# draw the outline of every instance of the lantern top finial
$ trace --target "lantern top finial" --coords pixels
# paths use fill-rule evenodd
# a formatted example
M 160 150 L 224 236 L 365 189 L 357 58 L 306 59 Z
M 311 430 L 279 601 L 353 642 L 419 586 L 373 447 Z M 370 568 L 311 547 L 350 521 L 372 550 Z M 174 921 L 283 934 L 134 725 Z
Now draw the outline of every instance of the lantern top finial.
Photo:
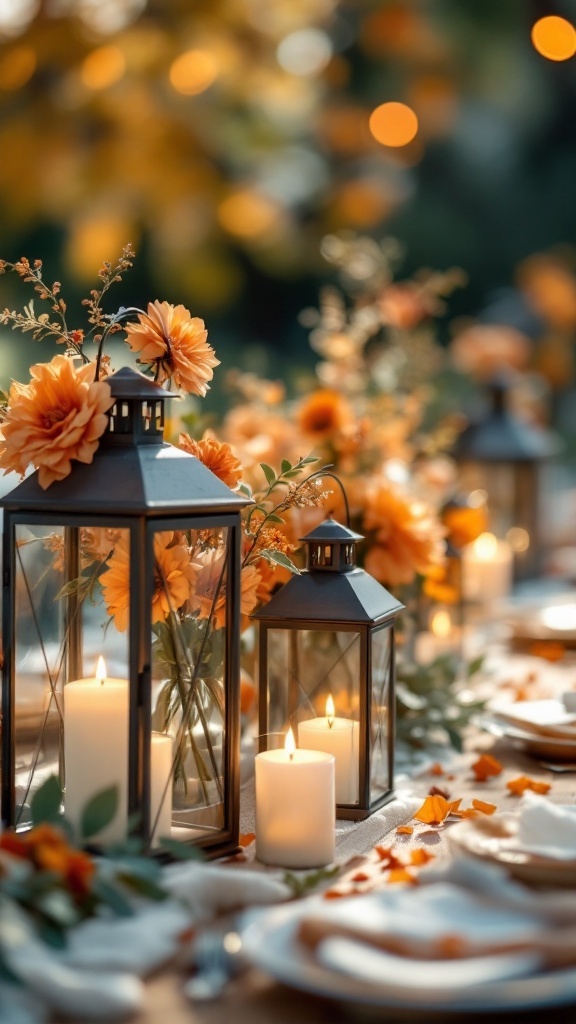
M 351 572 L 356 566 L 355 548 L 358 541 L 363 539 L 361 535 L 342 525 L 331 517 L 320 524 L 300 540 L 306 544 L 307 560 L 307 569 L 311 571 L 330 572 L 334 573 Z
M 108 425 L 101 442 L 104 446 L 159 444 L 163 443 L 164 415 L 164 405 L 166 400 L 176 396 L 142 374 L 128 367 L 123 367 L 106 379 L 115 402 L 108 414 Z

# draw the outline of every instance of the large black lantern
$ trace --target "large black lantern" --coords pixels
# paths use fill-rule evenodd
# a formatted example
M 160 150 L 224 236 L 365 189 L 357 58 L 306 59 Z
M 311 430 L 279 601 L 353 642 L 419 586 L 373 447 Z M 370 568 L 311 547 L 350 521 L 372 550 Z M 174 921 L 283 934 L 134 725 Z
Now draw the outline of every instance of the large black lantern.
M 395 643 L 393 622 L 403 606 L 367 573 L 356 565 L 356 545 L 361 536 L 329 518 L 305 537 L 307 570 L 293 576 L 254 617 L 259 621 L 260 751 L 283 743 L 287 727 L 291 727 L 299 747 L 326 751 L 335 755 L 337 816 L 344 818 L 362 820 L 393 796 Z
M 3 588 L 2 819 L 21 830 L 31 825 L 31 804 L 38 786 L 51 774 L 60 778 L 64 814 L 81 832 L 83 807 L 99 791 L 115 786 L 120 799 L 115 819 L 93 840 L 104 844 L 124 838 L 130 818 L 151 847 L 162 837 L 189 841 L 216 853 L 237 849 L 239 813 L 239 587 L 242 509 L 247 501 L 222 483 L 198 459 L 163 441 L 165 390 L 129 368 L 108 377 L 115 404 L 110 410 L 108 427 L 90 465 L 75 463 L 70 475 L 42 490 L 34 473 L 4 497 Z
M 480 490 L 486 492 L 490 514 L 491 528 L 499 538 L 508 540 L 514 553 L 514 573 L 517 580 L 538 576 L 542 566 L 543 545 L 542 502 L 544 490 L 542 478 L 545 465 L 559 451 L 559 441 L 553 433 L 521 419 L 508 408 L 507 397 L 509 388 L 506 379 L 498 378 L 491 382 L 487 392 L 488 404 L 484 415 L 469 424 L 459 437 L 454 449 L 460 472 L 460 488 L 469 491 Z

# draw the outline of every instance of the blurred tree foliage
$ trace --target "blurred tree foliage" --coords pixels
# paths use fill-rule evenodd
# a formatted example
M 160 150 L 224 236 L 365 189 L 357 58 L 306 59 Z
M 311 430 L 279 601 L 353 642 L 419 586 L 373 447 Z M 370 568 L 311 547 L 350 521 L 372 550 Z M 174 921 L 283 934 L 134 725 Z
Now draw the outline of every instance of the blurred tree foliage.
M 522 0 L 167 0 L 5 0 L 0 6 L 0 179 L 1 257 L 43 257 L 50 278 L 62 277 L 81 296 L 103 258 L 114 259 L 128 240 L 140 256 L 124 287 L 123 303 L 140 305 L 155 297 L 184 302 L 207 321 L 217 353 L 231 363 L 285 375 L 310 356 L 297 312 L 314 301 L 327 269 L 319 251 L 324 234 L 344 230 L 399 238 L 407 249 L 406 276 L 419 266 L 462 266 L 471 284 L 455 297 L 452 314 L 477 314 L 493 289 L 514 284 L 516 265 L 530 254 L 560 243 L 576 243 L 576 160 L 574 59 L 561 63 L 543 59 L 530 44 L 530 25 L 544 13 L 570 14 L 571 3 Z M 415 111 L 420 127 L 414 140 L 403 147 L 382 146 L 369 132 L 370 112 L 386 101 L 402 101 Z M 0 340 L 0 386 L 34 357 L 29 345 L 5 335 Z M 0 304 L 22 306 L 20 282 L 2 277 Z

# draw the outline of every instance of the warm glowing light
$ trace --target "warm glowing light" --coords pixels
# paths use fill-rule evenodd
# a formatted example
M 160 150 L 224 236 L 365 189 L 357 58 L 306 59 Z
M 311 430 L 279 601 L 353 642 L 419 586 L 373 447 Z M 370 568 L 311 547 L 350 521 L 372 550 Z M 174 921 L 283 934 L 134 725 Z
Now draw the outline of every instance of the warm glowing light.
M 123 51 L 116 45 L 106 45 L 93 50 L 85 59 L 81 67 L 80 76 L 84 85 L 88 88 L 96 91 L 106 89 L 120 80 L 124 75 L 126 68 L 126 61 Z
M 440 639 L 445 639 L 449 637 L 452 629 L 452 623 L 450 615 L 446 610 L 439 610 L 431 617 L 430 627 L 433 634 Z
M 214 56 L 208 51 L 192 49 L 183 53 L 174 60 L 169 70 L 169 76 L 170 82 L 174 89 L 184 95 L 196 95 L 202 93 L 211 86 L 218 74 L 218 65 Z
M 111 252 L 120 251 L 127 237 L 134 239 L 134 227 L 125 219 L 111 210 L 94 209 L 91 214 L 71 224 L 66 246 L 66 262 L 76 278 L 84 280 L 92 279 L 95 267 Z
M 296 748 L 295 740 L 292 728 L 290 727 L 286 735 L 285 744 L 285 750 L 292 761 Z
M 40 0 L 0 0 L 0 32 L 11 35 L 20 33 L 36 15 L 40 6 Z
M 475 553 L 478 559 L 484 561 L 488 561 L 494 558 L 498 549 L 498 540 L 493 534 L 486 532 L 481 534 L 473 543 Z
M 544 609 L 541 616 L 543 624 L 548 628 L 563 631 L 576 632 L 576 604 L 563 604 L 565 605 L 551 606 Z
M 218 209 L 218 217 L 221 224 L 229 233 L 245 238 L 257 237 L 268 231 L 276 222 L 278 218 L 278 211 L 277 206 L 264 196 L 250 190 L 244 190 L 235 193 L 223 200 Z
M 304 77 L 318 74 L 326 67 L 332 56 L 332 44 L 328 35 L 320 29 L 312 28 L 305 28 L 294 32 L 287 36 L 279 43 L 276 54 L 278 62 L 284 70 L 292 74 Z
M 13 47 L 5 52 L 0 59 L 0 88 L 8 91 L 20 89 L 32 76 L 36 68 L 37 60 L 35 52 L 31 47 L 23 45 Z
M 397 102 L 387 102 L 377 107 L 372 113 L 369 120 L 369 128 L 374 138 L 383 145 L 391 147 L 400 147 L 408 145 L 415 137 L 418 131 L 418 119 L 413 110 L 405 104 Z
M 486 491 L 482 489 L 474 489 L 469 495 L 467 501 L 468 505 L 472 508 L 479 508 L 487 503 L 488 496 Z
M 510 528 L 506 534 L 506 538 L 513 551 L 520 553 L 527 551 L 530 545 L 530 536 L 527 530 L 521 527 L 514 526 Z
M 328 725 L 330 728 L 333 726 L 335 714 L 335 708 L 334 701 L 331 694 L 329 694 L 326 701 L 326 714 Z
M 106 665 L 103 657 L 100 655 L 98 659 L 95 674 L 96 679 L 99 680 L 102 685 L 107 677 Z
M 532 27 L 531 36 L 532 42 L 538 53 L 550 60 L 557 61 L 569 60 L 576 52 L 576 29 L 567 19 L 553 15 L 540 18 Z

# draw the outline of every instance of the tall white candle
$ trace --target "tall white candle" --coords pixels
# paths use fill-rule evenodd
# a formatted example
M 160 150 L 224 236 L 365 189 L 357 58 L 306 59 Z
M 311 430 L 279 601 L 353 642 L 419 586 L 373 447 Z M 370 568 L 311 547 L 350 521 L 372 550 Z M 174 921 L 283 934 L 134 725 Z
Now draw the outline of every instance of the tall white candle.
M 357 722 L 335 716 L 333 697 L 329 695 L 326 702 L 326 715 L 298 723 L 298 744 L 300 748 L 321 751 L 333 754 L 335 758 L 335 795 L 336 803 L 343 804 L 357 803 L 359 798 L 359 780 L 358 745 L 357 735 L 359 727 Z
M 114 785 L 118 788 L 118 805 L 115 817 L 110 824 L 93 838 L 99 843 L 109 843 L 122 840 L 126 835 L 127 819 L 129 717 L 129 691 L 127 679 L 107 678 L 104 662 L 100 657 L 95 676 L 70 682 L 64 687 L 64 712 L 65 814 L 75 827 L 79 827 L 83 811 L 88 801 L 103 790 Z
M 264 863 L 294 868 L 309 868 L 323 866 L 332 862 L 335 854 L 335 760 L 333 755 L 320 751 L 294 749 L 294 739 L 290 729 L 287 739 L 287 748 L 261 752 L 255 759 L 256 822 L 256 857 Z
M 473 542 L 465 547 L 462 554 L 462 580 L 464 597 L 468 600 L 484 603 L 504 598 L 509 594 L 512 583 L 512 564 L 513 556 L 511 547 L 505 541 L 499 540 L 491 533 L 483 533 Z
M 152 832 L 152 847 L 158 846 L 162 837 L 171 837 L 172 819 L 172 798 L 173 792 L 172 779 L 173 743 L 170 735 L 157 732 L 153 732 L 151 738 L 151 788 L 150 811 L 150 825 Z

